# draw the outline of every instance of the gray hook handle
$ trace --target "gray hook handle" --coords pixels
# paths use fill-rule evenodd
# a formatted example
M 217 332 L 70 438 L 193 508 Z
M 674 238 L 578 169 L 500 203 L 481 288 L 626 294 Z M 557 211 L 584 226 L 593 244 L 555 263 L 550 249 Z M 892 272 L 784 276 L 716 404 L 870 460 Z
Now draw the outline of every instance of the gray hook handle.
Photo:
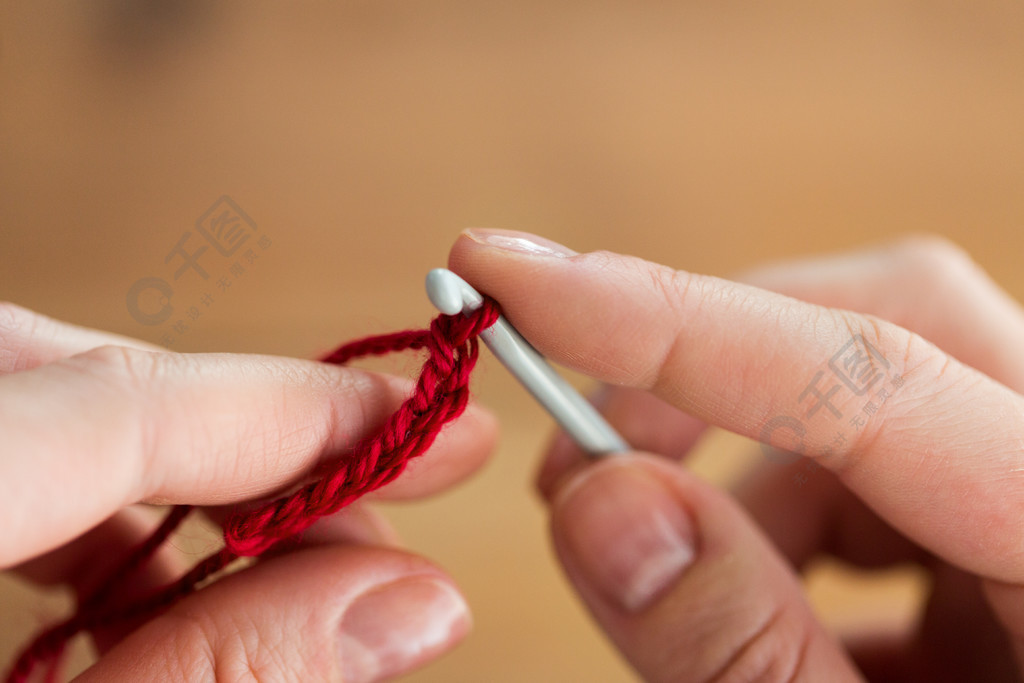
M 598 457 L 630 450 L 628 444 L 604 419 L 590 403 L 550 366 L 541 354 L 535 350 L 502 315 L 498 320 L 480 334 L 481 340 L 503 364 L 553 417 L 569 436 L 590 456 Z M 430 271 L 425 282 L 430 301 L 442 312 L 451 315 L 470 312 L 479 308 L 483 302 L 483 296 L 464 280 L 450 270 L 440 268 Z

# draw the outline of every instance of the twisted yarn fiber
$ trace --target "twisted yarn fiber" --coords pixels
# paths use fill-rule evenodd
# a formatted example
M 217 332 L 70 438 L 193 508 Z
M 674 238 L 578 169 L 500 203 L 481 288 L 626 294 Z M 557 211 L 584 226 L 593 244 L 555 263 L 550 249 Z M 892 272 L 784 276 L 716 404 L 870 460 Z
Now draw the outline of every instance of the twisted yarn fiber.
M 56 680 L 61 656 L 68 640 L 81 631 L 90 631 L 150 615 L 196 590 L 198 584 L 214 575 L 238 558 L 259 556 L 278 543 L 294 540 L 318 519 L 336 513 L 351 502 L 395 479 L 404 469 L 409 460 L 422 454 L 433 442 L 443 426 L 460 415 L 467 405 L 470 375 L 478 357 L 478 335 L 495 322 L 500 312 L 495 301 L 486 298 L 482 307 L 468 315 L 439 315 L 428 328 L 370 337 L 345 344 L 320 360 L 339 365 L 356 358 L 405 350 L 427 349 L 428 355 L 411 396 L 391 415 L 379 432 L 327 467 L 316 480 L 283 497 L 232 513 L 224 527 L 225 547 L 204 559 L 179 580 L 132 601 L 117 600 L 117 588 L 142 568 L 193 509 L 186 505 L 175 506 L 157 530 L 130 552 L 89 597 L 82 600 L 74 616 L 42 632 L 25 648 L 8 674 L 7 683 L 25 682 L 39 664 L 44 664 L 46 681 Z

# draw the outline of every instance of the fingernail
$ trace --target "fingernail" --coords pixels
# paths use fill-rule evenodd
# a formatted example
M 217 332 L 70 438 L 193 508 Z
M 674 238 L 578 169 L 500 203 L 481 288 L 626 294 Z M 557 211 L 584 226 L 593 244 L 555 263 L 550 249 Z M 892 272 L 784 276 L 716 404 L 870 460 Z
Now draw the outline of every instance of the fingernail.
M 576 252 L 556 242 L 525 232 L 494 229 L 476 228 L 464 230 L 465 235 L 477 242 L 484 245 L 531 256 L 555 257 L 562 258 L 576 255 Z
M 594 587 L 629 613 L 641 611 L 655 602 L 666 589 L 673 585 L 695 558 L 695 528 L 679 500 L 655 476 L 629 461 L 630 456 L 625 455 L 588 468 L 566 483 L 556 496 L 553 504 L 556 529 L 579 568 Z
M 433 577 L 414 577 L 373 588 L 355 600 L 345 612 L 341 625 L 341 656 L 343 679 L 347 683 L 366 683 L 396 676 L 434 658 L 462 639 L 469 631 L 471 623 L 467 604 L 454 588 Z

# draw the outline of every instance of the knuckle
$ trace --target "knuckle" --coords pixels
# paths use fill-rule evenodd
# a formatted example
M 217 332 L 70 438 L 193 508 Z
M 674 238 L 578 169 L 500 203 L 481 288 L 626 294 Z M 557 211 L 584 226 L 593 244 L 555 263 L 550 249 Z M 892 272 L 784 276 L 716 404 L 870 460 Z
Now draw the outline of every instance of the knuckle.
M 863 371 L 870 374 L 879 373 L 882 382 L 887 377 L 905 374 L 916 335 L 873 316 L 837 309 L 829 309 L 836 318 L 836 325 L 843 333 L 845 343 L 854 345 L 859 361 L 858 365 L 866 366 Z M 867 451 L 881 430 L 882 419 L 881 409 L 869 418 L 864 420 L 862 426 L 850 435 L 843 453 L 845 463 L 837 463 L 832 466 L 842 470 L 850 466 L 854 454 Z M 859 416 L 864 404 L 869 400 L 868 387 L 864 387 L 861 393 L 852 390 L 839 392 L 836 404 L 841 414 Z M 882 407 L 888 410 L 893 405 L 890 399 Z M 842 359 L 836 362 L 842 368 Z
M 107 381 L 116 381 L 123 386 L 140 389 L 152 384 L 159 372 L 159 356 L 166 355 L 117 345 L 103 345 L 84 352 L 74 357 L 84 368 Z
M 586 255 L 589 263 L 599 270 L 606 271 L 609 277 L 619 280 L 627 287 L 639 287 L 658 296 L 658 304 L 663 304 L 673 314 L 681 310 L 693 276 L 689 273 L 638 258 L 626 257 L 610 251 L 593 251 Z
M 64 362 L 66 366 L 87 376 L 93 385 L 118 405 L 125 420 L 126 438 L 134 438 L 133 452 L 140 454 L 133 461 L 137 470 L 134 476 L 140 492 L 147 492 L 149 487 L 142 484 L 155 474 L 154 459 L 158 449 L 161 416 L 155 407 L 159 405 L 160 384 L 156 380 L 161 371 L 162 358 L 171 354 L 156 353 L 114 345 L 104 345 L 79 354 Z M 100 392 L 95 393 L 98 401 Z
M 585 254 L 586 261 L 598 270 L 607 271 L 614 274 L 618 266 L 623 260 L 622 256 L 609 250 L 595 250 Z
M 246 683 L 271 680 L 280 681 L 327 680 L 331 678 L 330 667 L 325 666 L 314 672 L 304 657 L 295 657 L 294 646 L 283 629 L 267 629 L 265 624 L 257 624 L 237 614 L 215 616 L 202 612 L 180 610 L 171 616 L 170 630 L 171 634 L 164 667 L 168 675 L 167 680 L 214 680 L 226 683 Z
M 259 629 L 253 624 L 239 623 L 233 625 L 224 636 L 217 639 L 213 649 L 217 680 L 235 683 L 244 683 L 269 680 L 295 680 L 293 676 L 299 672 L 290 671 L 284 652 L 283 634 L 279 632 L 269 632 L 265 629 Z
M 801 609 L 795 606 L 779 606 L 744 638 L 731 647 L 731 654 L 725 663 L 717 672 L 707 679 L 707 683 L 744 683 L 750 681 L 769 683 L 784 683 L 795 680 L 808 673 L 804 671 L 806 654 L 814 635 L 812 623 Z
M 40 316 L 18 305 L 4 301 L 0 301 L 0 372 L 14 372 L 25 368 L 31 365 L 29 358 L 31 353 L 29 341 L 34 334 L 40 320 Z
M 916 235 L 906 239 L 898 245 L 897 249 L 904 266 L 904 271 L 913 278 L 923 279 L 930 283 L 950 281 L 973 275 L 978 271 L 972 258 L 962 247 L 944 237 L 933 235 Z
M 11 302 L 5 301 L 0 301 L 0 334 L 21 330 L 32 323 L 39 316 L 31 311 Z
M 362 430 L 376 424 L 393 409 L 392 399 L 401 400 L 391 392 L 387 379 L 382 376 L 369 372 L 319 363 L 303 363 L 287 371 L 291 374 L 282 377 L 280 398 L 274 405 L 273 419 L 278 428 L 276 433 L 288 436 L 281 440 L 290 443 L 296 451 L 333 449 L 353 446 Z M 322 400 L 296 402 L 298 395 L 292 390 L 297 386 L 317 389 Z
M 656 295 L 658 304 L 662 305 L 676 326 L 680 324 L 686 319 L 687 302 L 693 282 L 693 275 L 667 267 L 658 266 L 645 268 L 645 274 L 647 278 L 650 291 Z M 678 360 L 682 347 L 682 340 L 677 327 L 676 332 L 666 337 L 663 350 L 656 356 L 658 360 L 649 367 L 653 375 L 641 384 L 671 393 L 673 388 L 662 385 L 671 375 L 669 368 Z
M 652 290 L 660 296 L 667 310 L 672 314 L 678 316 L 682 314 L 685 301 L 691 285 L 693 276 L 689 273 L 666 267 L 654 267 L 648 271 Z
M 842 331 L 844 339 L 860 338 L 873 347 L 887 352 L 892 349 L 895 341 L 892 337 L 889 324 L 874 316 L 854 312 L 843 309 L 828 309 L 835 317 L 835 325 Z
M 839 455 L 841 460 L 830 465 L 832 469 L 843 471 L 856 467 L 861 456 L 872 452 L 880 439 L 896 430 L 907 429 L 935 410 L 935 405 L 921 411 L 922 404 L 939 400 L 950 392 L 942 391 L 972 378 L 957 370 L 958 365 L 952 357 L 917 334 L 876 317 L 832 308 L 837 328 L 843 332 L 848 344 L 858 346 L 859 360 L 872 366 L 868 376 L 877 376 L 878 380 L 863 387 L 861 392 L 850 391 L 840 392 L 835 406 L 843 414 L 863 418 L 858 429 L 850 433 Z M 915 389 L 906 388 L 912 382 Z
M 179 610 L 170 612 L 163 617 L 165 632 L 169 634 L 164 649 L 165 654 L 160 663 L 164 680 L 210 680 L 216 670 L 216 659 L 212 645 L 212 631 L 209 624 L 203 619 L 189 613 Z

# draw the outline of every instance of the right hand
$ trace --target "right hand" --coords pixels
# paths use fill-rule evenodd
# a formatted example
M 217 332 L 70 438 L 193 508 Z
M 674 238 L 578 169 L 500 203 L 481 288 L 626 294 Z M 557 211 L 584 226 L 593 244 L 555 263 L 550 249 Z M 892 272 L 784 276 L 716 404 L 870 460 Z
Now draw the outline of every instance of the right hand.
M 864 673 L 877 680 L 948 681 L 1015 680 L 1024 661 L 1024 396 L 1024 313 L 959 251 L 943 242 L 921 239 L 871 251 L 770 269 L 750 277 L 763 288 L 687 273 L 634 258 L 604 252 L 582 254 L 525 233 L 473 231 L 457 241 L 450 258 L 451 269 L 502 303 L 505 315 L 542 352 L 554 360 L 612 384 L 602 410 L 639 451 L 587 463 L 563 438 L 549 456 L 539 483 L 550 505 L 555 548 L 572 583 L 600 625 L 645 679 L 654 681 L 859 680 Z M 905 641 L 881 635 L 870 642 L 841 643 L 818 622 L 803 594 L 798 572 L 822 552 L 867 568 L 918 561 L 932 574 L 933 591 L 918 629 Z M 786 465 L 767 461 L 733 497 L 677 466 L 706 424 L 786 444 L 809 458 Z M 846 368 L 842 349 L 867 352 L 867 342 L 890 364 L 872 387 L 845 386 L 828 361 Z M 830 407 L 813 405 L 835 384 Z

